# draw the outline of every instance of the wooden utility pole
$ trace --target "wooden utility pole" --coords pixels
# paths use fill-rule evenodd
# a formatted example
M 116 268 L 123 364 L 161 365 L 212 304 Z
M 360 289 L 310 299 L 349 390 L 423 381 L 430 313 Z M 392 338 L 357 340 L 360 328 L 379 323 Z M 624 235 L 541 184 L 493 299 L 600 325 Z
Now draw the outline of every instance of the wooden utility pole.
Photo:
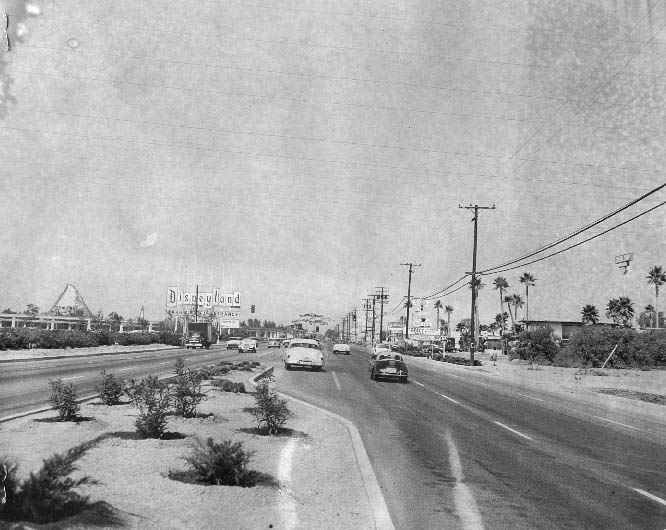
M 383 342 L 383 307 L 385 302 L 388 298 L 388 294 L 385 294 L 384 287 L 382 286 L 375 289 L 379 291 L 375 294 L 375 298 L 378 298 L 380 302 L 380 310 L 379 343 Z
M 411 300 L 410 302 L 411 296 L 411 278 L 413 270 L 413 267 L 418 267 L 422 264 L 415 264 L 411 263 L 401 263 L 402 266 L 409 266 L 408 294 L 407 297 L 407 313 L 405 333 L 405 338 L 408 339 L 409 337 L 409 320 L 410 310 Z
M 367 342 L 368 320 L 368 314 L 370 307 L 369 303 L 370 299 L 368 298 L 364 298 L 363 301 L 364 301 L 365 317 L 364 338 L 364 342 Z
M 474 367 L 474 354 L 476 346 L 475 327 L 475 314 L 477 299 L 476 272 L 477 238 L 477 230 L 479 210 L 489 209 L 495 209 L 495 204 L 491 207 L 484 207 L 476 205 L 463 206 L 459 205 L 459 208 L 473 210 L 474 233 L 473 246 L 473 265 L 471 275 L 472 298 L 472 302 L 470 324 L 470 365 Z

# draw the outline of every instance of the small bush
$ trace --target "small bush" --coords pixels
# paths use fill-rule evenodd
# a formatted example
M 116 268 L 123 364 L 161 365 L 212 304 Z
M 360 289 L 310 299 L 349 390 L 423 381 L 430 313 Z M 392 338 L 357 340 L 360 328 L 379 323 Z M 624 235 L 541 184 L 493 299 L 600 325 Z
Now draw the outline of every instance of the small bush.
M 63 453 L 54 455 L 43 461 L 43 466 L 38 472 L 32 473 L 19 486 L 16 476 L 16 465 L 9 469 L 8 480 L 11 476 L 10 488 L 8 490 L 6 516 L 11 519 L 26 519 L 39 523 L 46 523 L 58 520 L 79 512 L 88 506 L 88 497 L 81 496 L 74 489 L 85 484 L 92 484 L 97 483 L 87 475 L 74 479 L 68 476 L 78 470 L 75 463 L 101 439 L 97 438 L 74 447 Z
M 58 412 L 61 421 L 70 421 L 75 419 L 80 409 L 80 405 L 77 401 L 76 389 L 73 383 L 63 383 L 61 379 L 49 381 L 51 393 L 50 399 L 54 407 Z
M 255 395 L 255 407 L 251 412 L 258 426 L 260 432 L 271 435 L 279 434 L 291 413 L 287 407 L 287 400 L 280 398 L 276 390 L 269 385 L 274 381 L 273 375 L 261 380 L 257 385 Z
M 243 393 L 247 393 L 244 385 L 242 382 L 236 383 L 228 379 L 222 379 L 220 380 L 215 380 L 213 384 L 217 387 L 222 391 L 226 392 Z
M 142 438 L 162 438 L 166 432 L 167 419 L 171 398 L 168 386 L 158 380 L 156 376 L 147 376 L 149 377 L 138 382 L 133 380 L 125 391 L 134 405 L 139 409 L 139 415 L 135 422 L 136 431 Z
M 196 438 L 192 454 L 184 458 L 191 467 L 198 481 L 209 484 L 240 486 L 254 486 L 259 476 L 258 472 L 248 469 L 248 465 L 254 453 L 253 451 L 244 451 L 242 442 L 234 442 L 227 440 L 217 444 L 212 438 L 208 438 L 204 444 L 200 438 Z
M 203 371 L 195 370 L 191 370 L 185 367 L 184 362 L 182 358 L 178 358 L 175 363 L 175 371 L 176 375 L 174 384 L 172 390 L 172 394 L 176 415 L 184 417 L 195 417 L 197 408 L 201 401 L 206 397 L 201 391 L 201 384 L 204 377 Z
M 510 359 L 517 358 L 528 361 L 532 364 L 551 364 L 559 351 L 559 347 L 555 341 L 552 328 L 539 328 L 534 330 L 524 331 L 518 336 L 518 343 L 510 355 Z
M 120 404 L 120 398 L 124 391 L 125 385 L 123 381 L 111 373 L 107 374 L 104 369 L 100 373 L 102 380 L 97 388 L 97 392 L 99 393 L 102 403 L 109 406 Z

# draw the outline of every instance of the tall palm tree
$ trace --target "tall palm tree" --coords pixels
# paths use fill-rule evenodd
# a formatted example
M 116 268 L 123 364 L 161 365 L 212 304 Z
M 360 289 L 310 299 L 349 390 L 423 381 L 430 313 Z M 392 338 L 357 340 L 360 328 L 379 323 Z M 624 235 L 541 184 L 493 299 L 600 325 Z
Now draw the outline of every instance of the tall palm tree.
M 626 296 L 623 296 L 616 299 L 609 300 L 606 310 L 606 316 L 615 322 L 626 326 L 630 325 L 632 319 L 634 314 L 633 302 Z
M 659 329 L 659 317 L 658 304 L 659 290 L 660 286 L 666 283 L 666 273 L 661 266 L 654 265 L 649 271 L 647 278 L 649 284 L 653 284 L 655 287 L 655 305 L 654 305 L 656 316 L 656 328 Z
M 442 334 L 440 332 L 440 310 L 443 306 L 440 300 L 437 300 L 434 304 L 434 308 L 436 309 L 437 313 L 437 322 L 436 326 L 438 333 Z
M 515 321 L 518 321 L 518 308 L 521 308 L 526 304 L 520 295 L 516 293 L 511 296 L 511 302 L 514 308 L 514 315 Z
M 451 315 L 454 310 L 453 306 L 449 305 L 446 305 L 444 309 L 444 310 L 447 314 L 447 337 L 450 338 L 451 336 L 451 327 L 450 325 Z
M 502 313 L 498 313 L 495 318 L 493 324 L 495 324 L 495 329 L 498 329 L 502 331 L 505 329 L 505 324 L 508 318 L 508 314 L 506 312 Z
M 588 304 L 583 307 L 581 312 L 582 316 L 582 323 L 588 325 L 598 324 L 599 318 L 599 313 L 597 308 L 594 305 Z
M 504 290 L 508 289 L 509 285 L 505 277 L 499 276 L 493 281 L 494 289 L 499 290 L 500 300 L 500 306 L 501 310 L 500 315 L 505 315 L 504 308 Z M 500 323 L 501 327 L 501 334 L 503 334 L 505 327 L 504 322 Z
M 534 286 L 536 279 L 531 273 L 525 272 L 519 279 L 520 283 L 525 284 L 526 294 L 526 315 L 525 319 L 526 323 L 526 328 L 530 327 L 529 326 L 529 286 Z
M 509 315 L 511 320 L 513 333 L 515 333 L 515 323 L 514 316 L 512 311 L 513 297 L 512 295 L 505 295 L 504 300 L 505 303 L 507 303 L 507 307 L 509 312 Z

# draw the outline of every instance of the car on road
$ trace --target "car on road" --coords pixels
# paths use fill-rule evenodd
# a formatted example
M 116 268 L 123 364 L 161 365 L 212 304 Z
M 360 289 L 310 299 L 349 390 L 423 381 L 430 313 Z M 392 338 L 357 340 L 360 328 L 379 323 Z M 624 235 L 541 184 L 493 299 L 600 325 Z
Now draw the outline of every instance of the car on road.
M 336 354 L 343 354 L 350 355 L 350 347 L 348 344 L 344 343 L 335 343 L 333 347 L 333 353 Z
M 397 380 L 401 382 L 407 382 L 408 378 L 408 369 L 403 357 L 401 354 L 389 351 L 371 355 L 369 368 L 371 380 L 377 380 L 381 378 Z
M 313 370 L 320 370 L 324 365 L 324 356 L 317 341 L 312 339 L 302 339 L 292 339 L 284 350 L 282 356 L 286 371 L 297 366 L 310 368 Z
M 279 348 L 280 346 L 280 344 L 278 340 L 269 340 L 267 346 L 267 348 Z
M 389 353 L 392 351 L 391 344 L 385 343 L 377 343 L 373 348 L 373 356 L 376 356 L 381 353 Z
M 241 340 L 238 349 L 239 353 L 244 353 L 249 352 L 256 353 L 257 349 L 257 341 L 254 339 L 246 338 Z
M 226 342 L 226 349 L 238 349 L 240 343 L 242 339 L 241 337 L 229 337 L 229 338 Z

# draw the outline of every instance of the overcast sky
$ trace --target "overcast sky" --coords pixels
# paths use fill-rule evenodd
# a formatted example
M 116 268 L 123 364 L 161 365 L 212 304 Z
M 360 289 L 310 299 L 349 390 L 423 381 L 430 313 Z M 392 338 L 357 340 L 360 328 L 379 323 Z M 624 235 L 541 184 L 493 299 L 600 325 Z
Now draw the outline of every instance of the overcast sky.
M 666 9 L 663 2 L 552 0 L 501 2 L 494 0 L 342 0 L 162 1 L 96 0 L 0 1 L 0 14 L 8 13 L 10 50 L 0 40 L 0 306 L 21 310 L 30 302 L 48 310 L 68 282 L 76 286 L 91 309 L 135 318 L 143 305 L 150 320 L 164 317 L 166 287 L 194 280 L 243 293 L 243 320 L 254 303 L 257 318 L 288 322 L 302 313 L 316 312 L 337 321 L 379 285 L 389 288 L 388 312 L 399 306 L 407 291 L 407 261 L 420 264 L 412 277 L 412 295 L 433 295 L 472 269 L 472 214 L 458 205 L 497 206 L 480 214 L 478 268 L 485 269 L 509 261 L 570 233 L 665 182 L 666 142 Z M 503 273 L 514 292 L 524 294 L 517 277 L 529 270 L 538 280 L 530 292 L 530 318 L 579 319 L 584 304 L 595 304 L 602 314 L 609 299 L 627 293 L 639 309 L 654 301 L 654 291 L 644 280 L 650 266 L 666 264 L 664 207 L 556 257 Z M 599 233 L 666 200 L 663 189 L 583 236 Z M 480 297 L 481 322 L 489 322 L 499 310 L 499 296 L 491 287 L 496 274 L 485 277 Z M 469 315 L 470 291 L 465 288 L 439 299 L 454 307 L 453 322 Z M 623 276 L 615 263 L 616 254 L 635 253 L 629 275 Z

